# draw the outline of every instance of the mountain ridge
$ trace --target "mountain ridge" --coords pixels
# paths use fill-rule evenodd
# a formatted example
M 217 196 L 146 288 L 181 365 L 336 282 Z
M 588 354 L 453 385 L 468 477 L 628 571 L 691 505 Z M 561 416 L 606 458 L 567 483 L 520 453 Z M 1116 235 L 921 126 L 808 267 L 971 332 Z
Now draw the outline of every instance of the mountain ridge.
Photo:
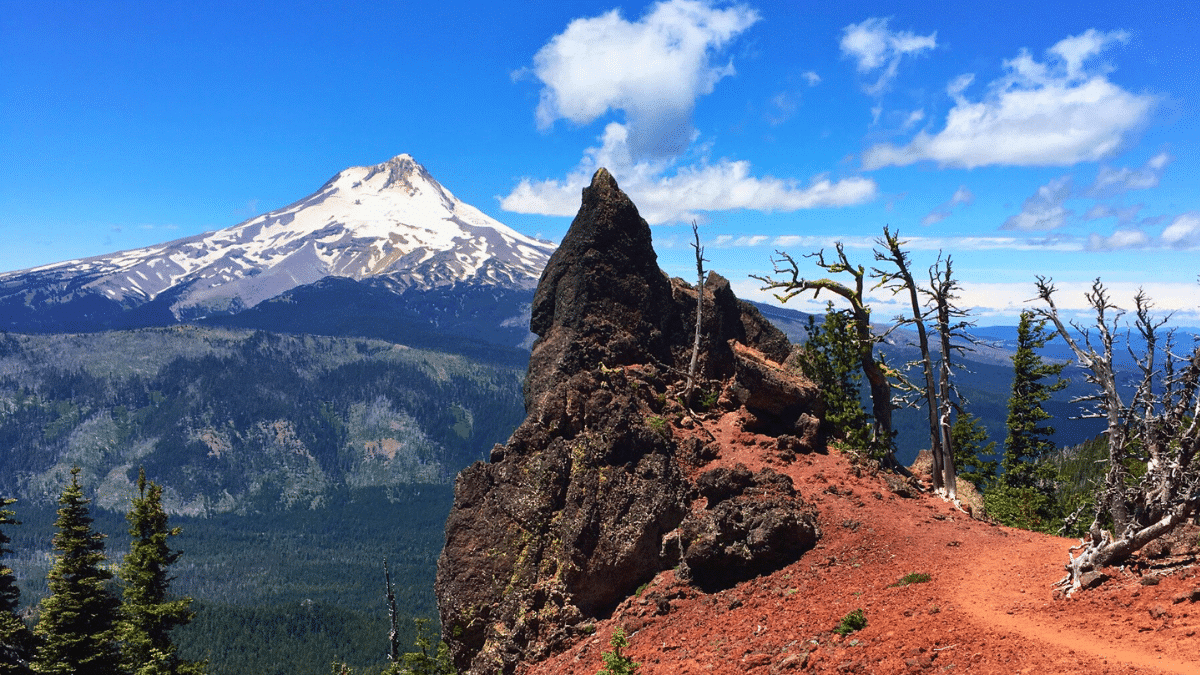
M 96 329 L 168 324 L 240 312 L 294 289 L 332 276 L 357 280 L 377 279 L 396 291 L 440 289 L 462 283 L 531 291 L 555 245 L 522 235 L 455 197 L 408 154 L 402 154 L 377 165 L 346 168 L 302 200 L 232 226 L 139 249 L 67 261 L 0 274 L 0 311 L 8 331 Z

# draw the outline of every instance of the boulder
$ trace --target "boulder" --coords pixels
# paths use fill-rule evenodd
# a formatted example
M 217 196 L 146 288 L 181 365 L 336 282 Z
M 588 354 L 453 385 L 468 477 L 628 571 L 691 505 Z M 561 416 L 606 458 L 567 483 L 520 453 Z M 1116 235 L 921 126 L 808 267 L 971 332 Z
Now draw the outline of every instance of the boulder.
M 737 469 L 715 469 L 701 475 L 697 481 L 698 490 L 708 501 L 705 510 L 690 514 L 680 526 L 679 541 L 686 542 L 681 558 L 688 574 L 703 590 L 714 591 L 730 587 L 738 582 L 775 570 L 794 562 L 815 545 L 820 535 L 815 511 L 802 500 L 788 477 L 768 469 L 752 474 L 740 464 Z

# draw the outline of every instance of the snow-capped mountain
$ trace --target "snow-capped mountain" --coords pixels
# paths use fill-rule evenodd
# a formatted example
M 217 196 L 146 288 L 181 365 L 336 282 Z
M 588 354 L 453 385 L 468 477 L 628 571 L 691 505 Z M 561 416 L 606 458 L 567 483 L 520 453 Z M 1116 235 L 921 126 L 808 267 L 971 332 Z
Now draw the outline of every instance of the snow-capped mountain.
M 286 207 L 221 230 L 144 248 L 0 274 L 0 313 L 0 327 L 21 330 L 16 314 L 53 314 L 73 305 L 72 316 L 90 311 L 105 315 L 134 311 L 143 306 L 161 319 L 192 320 L 214 314 L 237 313 L 294 289 L 330 277 L 381 283 L 396 291 L 442 289 L 460 284 L 527 290 L 534 288 L 554 245 L 518 233 L 457 198 L 408 155 L 403 154 L 376 166 L 349 168 L 337 174 L 313 194 Z

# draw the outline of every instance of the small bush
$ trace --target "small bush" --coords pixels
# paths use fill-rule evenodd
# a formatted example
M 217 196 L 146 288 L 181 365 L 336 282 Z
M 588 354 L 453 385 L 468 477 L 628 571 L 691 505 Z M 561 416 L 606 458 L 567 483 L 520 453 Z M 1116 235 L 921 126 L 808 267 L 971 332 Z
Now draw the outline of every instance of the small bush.
M 844 616 L 838 626 L 833 631 L 843 636 L 846 636 L 853 632 L 866 628 L 867 620 L 861 608 L 853 611 Z
M 670 434 L 666 419 L 660 416 L 650 416 L 646 419 L 646 423 L 649 428 L 657 434 L 665 438 L 669 438 Z
M 640 664 L 633 661 L 621 652 L 628 644 L 623 626 L 614 630 L 610 643 L 612 651 L 602 652 L 602 658 L 605 666 L 595 675 L 635 675 Z
M 890 585 L 889 587 L 902 587 L 912 584 L 929 582 L 931 580 L 931 576 L 926 573 L 915 573 L 915 572 L 906 575 L 896 582 Z

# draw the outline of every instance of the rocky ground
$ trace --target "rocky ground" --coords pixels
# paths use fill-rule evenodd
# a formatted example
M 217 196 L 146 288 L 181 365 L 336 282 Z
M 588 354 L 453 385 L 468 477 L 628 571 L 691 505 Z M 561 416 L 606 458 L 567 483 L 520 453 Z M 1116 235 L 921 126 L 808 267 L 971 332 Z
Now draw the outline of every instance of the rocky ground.
M 1171 553 L 1122 569 L 1107 569 L 1108 582 L 1065 599 L 1051 588 L 1062 575 L 1068 549 L 1077 542 L 1003 527 L 975 519 L 937 497 L 908 490 L 893 477 L 878 474 L 841 451 L 780 457 L 775 438 L 745 432 L 738 412 L 707 419 L 687 419 L 673 429 L 678 438 L 695 435 L 718 442 L 721 456 L 696 472 L 742 464 L 754 472 L 768 467 L 790 476 L 803 497 L 817 508 L 823 537 L 798 563 L 710 595 L 676 579 L 677 570 L 664 571 L 595 626 L 595 633 L 545 661 L 521 666 L 523 674 L 594 675 L 614 629 L 622 625 L 629 635 L 628 654 L 641 664 L 641 674 L 825 672 L 832 673 L 1086 673 L 1090 675 L 1138 673 L 1200 674 L 1200 568 L 1196 564 L 1196 530 L 1181 538 Z M 832 631 L 855 608 L 864 611 L 867 627 L 843 637 Z M 929 574 L 929 582 L 897 586 L 897 582 L 910 573 Z

